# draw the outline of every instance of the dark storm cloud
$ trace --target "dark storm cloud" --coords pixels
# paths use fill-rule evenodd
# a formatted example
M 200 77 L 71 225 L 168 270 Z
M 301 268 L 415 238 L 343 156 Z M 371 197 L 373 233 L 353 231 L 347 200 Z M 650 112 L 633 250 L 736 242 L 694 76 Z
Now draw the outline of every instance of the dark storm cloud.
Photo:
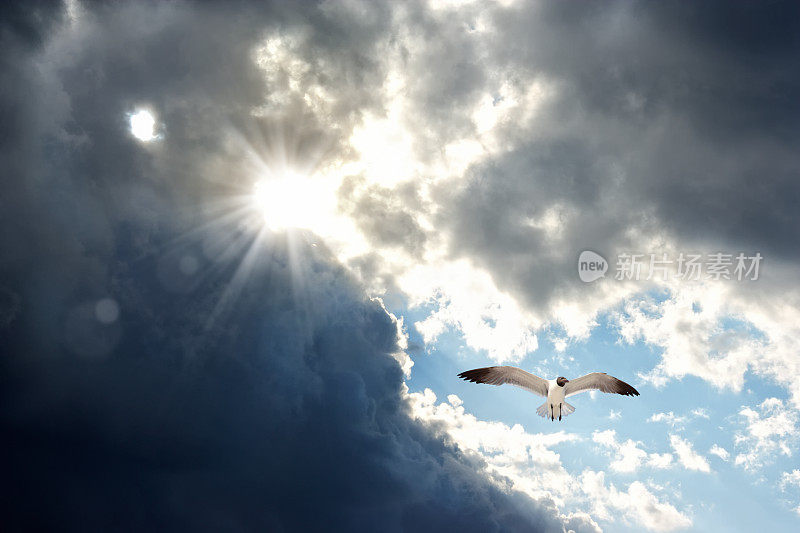
M 308 255 L 299 293 L 286 249 L 277 236 L 232 310 L 207 329 L 206 320 L 226 280 L 212 278 L 187 295 L 169 294 L 157 278 L 155 257 L 136 262 L 137 246 L 129 245 L 115 253 L 109 290 L 119 304 L 122 339 L 106 358 L 88 352 L 35 354 L 21 329 L 7 331 L 2 420 L 6 437 L 4 482 L 14 495 L 5 499 L 4 521 L 13 528 L 57 527 L 61 529 L 278 530 L 338 529 L 425 530 L 457 528 L 468 530 L 561 530 L 561 526 L 529 499 L 506 494 L 475 472 L 481 465 L 461 455 L 428 428 L 412 420 L 401 397 L 402 373 L 391 353 L 396 351 L 396 326 L 379 304 L 365 300 L 359 289 L 326 257 Z
M 0 346 L 0 423 L 4 433 L 2 517 L 5 529 L 114 530 L 523 530 L 562 531 L 554 507 L 502 490 L 477 473 L 482 464 L 460 453 L 432 428 L 412 420 L 401 394 L 402 373 L 391 353 L 397 351 L 396 324 L 322 251 L 302 245 L 289 250 L 283 236 L 273 236 L 233 300 L 223 299 L 249 236 L 234 224 L 192 232 L 204 218 L 195 205 L 238 187 L 246 179 L 235 150 L 229 150 L 230 124 L 253 144 L 270 144 L 270 132 L 279 131 L 295 142 L 297 158 L 314 153 L 319 144 L 335 145 L 357 115 L 356 104 L 343 104 L 334 110 L 343 130 L 332 134 L 300 108 L 293 127 L 277 119 L 255 119 L 249 112 L 271 93 L 249 55 L 266 28 L 311 28 L 309 56 L 335 61 L 342 76 L 327 81 L 343 91 L 381 73 L 368 54 L 383 19 L 379 7 L 363 14 L 368 25 L 308 5 L 306 15 L 228 3 L 215 6 L 144 3 L 84 6 L 81 34 L 59 33 L 67 17 L 59 5 L 41 7 L 34 13 L 18 10 L 3 20 L 3 145 Z M 128 134 L 124 115 L 142 103 L 152 107 L 165 130 L 164 140 L 144 146 Z M 369 94 L 359 92 L 359 106 L 371 104 Z

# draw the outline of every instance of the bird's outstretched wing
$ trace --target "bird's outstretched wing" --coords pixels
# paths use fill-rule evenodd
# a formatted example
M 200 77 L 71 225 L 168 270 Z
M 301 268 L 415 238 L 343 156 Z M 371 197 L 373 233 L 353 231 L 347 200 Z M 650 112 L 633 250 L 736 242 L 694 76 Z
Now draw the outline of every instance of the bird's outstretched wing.
M 629 396 L 638 396 L 639 392 L 630 385 L 616 378 L 605 373 L 594 372 L 570 381 L 565 385 L 565 396 L 569 396 L 589 390 L 598 390 L 605 393 L 614 393 Z
M 548 381 L 516 367 L 506 366 L 496 366 L 470 370 L 460 373 L 459 377 L 468 381 L 478 383 L 483 383 L 495 385 L 510 384 L 520 387 L 541 396 L 547 396 L 548 392 Z

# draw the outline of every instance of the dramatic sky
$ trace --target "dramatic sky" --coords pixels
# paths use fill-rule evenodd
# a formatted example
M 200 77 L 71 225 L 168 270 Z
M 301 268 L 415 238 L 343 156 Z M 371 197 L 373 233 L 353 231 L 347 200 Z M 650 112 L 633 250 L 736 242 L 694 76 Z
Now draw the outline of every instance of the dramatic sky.
M 0 9 L 0 412 L 3 529 L 222 531 L 744 531 L 800 528 L 800 75 L 800 5 L 780 2 L 525 2 L 517 0 L 258 2 L 69 2 L 5 2 Z M 604 371 L 629 382 L 642 393 L 636 398 L 589 393 L 570 399 L 577 411 L 559 423 L 536 417 L 541 399 L 519 389 L 469 384 L 455 377 L 463 369 L 511 363 L 548 378 Z M 598 280 L 581 280 L 578 258 L 586 250 L 605 258 L 607 270 Z M 692 257 L 701 270 L 688 273 L 683 259 Z

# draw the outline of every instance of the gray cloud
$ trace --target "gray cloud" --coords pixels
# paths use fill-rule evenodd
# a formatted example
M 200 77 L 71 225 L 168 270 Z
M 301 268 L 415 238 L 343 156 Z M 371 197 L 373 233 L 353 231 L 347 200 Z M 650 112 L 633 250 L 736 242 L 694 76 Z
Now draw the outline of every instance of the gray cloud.
M 497 101 L 502 83 L 523 88 L 540 79 L 551 85 L 551 93 L 528 121 L 522 115 L 498 126 L 499 144 L 508 147 L 471 166 L 464 175 L 438 184 L 436 229 L 452 235 L 451 255 L 467 257 L 488 268 L 502 287 L 520 296 L 530 308 L 546 312 L 554 300 L 589 296 L 594 289 L 581 285 L 573 273 L 577 254 L 585 248 L 611 254 L 640 245 L 633 235 L 673 236 L 687 248 L 762 251 L 773 261 L 792 261 L 797 253 L 798 160 L 794 146 L 798 126 L 795 95 L 800 81 L 794 58 L 798 56 L 797 5 L 742 2 L 720 14 L 719 5 L 657 4 L 639 1 L 592 8 L 566 4 L 529 3 L 419 14 L 425 32 L 437 35 L 437 45 L 420 51 L 407 61 L 411 112 L 407 120 L 422 139 L 421 158 L 470 131 L 465 124 L 480 98 L 488 94 Z M 555 205 L 564 209 L 561 239 L 528 224 Z M 445 49 L 446 61 L 436 51 Z M 430 94 L 454 96 L 436 99 Z
M 418 192 L 413 184 L 407 184 L 391 189 L 378 186 L 368 186 L 363 190 L 356 190 L 357 186 L 364 184 L 364 180 L 353 175 L 344 180 L 338 192 L 340 209 L 354 218 L 364 234 L 380 245 L 387 246 L 401 246 L 417 257 L 424 248 L 427 237 L 425 232 L 419 225 L 414 215 L 419 212 L 421 201 Z
M 251 116 L 251 110 L 281 88 L 267 86 L 249 54 L 267 28 L 304 29 L 312 36 L 303 42 L 308 56 L 335 63 L 339 76 L 324 81 L 343 93 L 381 74 L 370 45 L 387 20 L 382 8 L 369 8 L 362 26 L 331 7 L 296 13 L 241 4 L 220 6 L 153 4 L 84 5 L 78 34 L 64 29 L 68 19 L 60 5 L 43 6 L 39 15 L 18 9 L 2 28 L 3 96 L 3 178 L 0 254 L 3 293 L 0 424 L 5 435 L 3 517 L 10 530 L 53 528 L 69 530 L 289 530 L 330 529 L 564 531 L 554 506 L 503 490 L 483 476 L 479 460 L 463 455 L 434 428 L 412 420 L 402 394 L 402 371 L 391 354 L 397 350 L 396 325 L 379 304 L 369 300 L 322 247 L 290 246 L 284 234 L 272 234 L 245 280 L 233 281 L 250 236 L 235 222 L 197 229 L 218 204 L 248 184 L 246 147 L 267 148 L 282 140 L 293 159 L 321 161 L 340 143 L 364 106 L 378 105 L 363 88 L 356 103 L 340 102 L 329 119 L 341 128 L 332 132 L 299 103 L 289 104 L 294 120 Z M 164 129 L 164 139 L 144 147 L 128 134 L 125 115 L 138 105 L 151 105 Z M 588 525 L 572 518 L 572 529 Z

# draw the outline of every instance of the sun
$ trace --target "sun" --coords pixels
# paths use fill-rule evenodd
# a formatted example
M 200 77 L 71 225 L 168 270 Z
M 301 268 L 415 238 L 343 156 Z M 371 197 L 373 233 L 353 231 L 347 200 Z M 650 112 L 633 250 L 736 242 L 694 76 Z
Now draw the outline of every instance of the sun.
M 252 204 L 261 213 L 267 226 L 274 231 L 296 228 L 317 231 L 324 228 L 335 207 L 335 193 L 327 187 L 325 181 L 290 171 L 286 171 L 281 176 L 265 178 L 255 183 L 252 194 Z

